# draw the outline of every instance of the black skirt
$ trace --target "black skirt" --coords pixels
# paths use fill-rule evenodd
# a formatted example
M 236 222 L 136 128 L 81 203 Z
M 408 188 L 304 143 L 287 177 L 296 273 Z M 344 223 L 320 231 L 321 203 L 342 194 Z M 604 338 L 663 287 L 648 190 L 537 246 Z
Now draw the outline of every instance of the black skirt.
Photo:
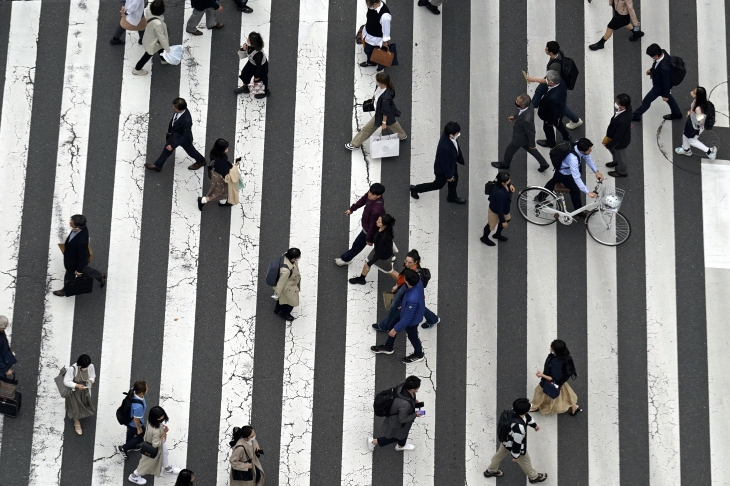
M 626 26 L 631 23 L 630 15 L 621 15 L 616 13 L 607 26 L 609 28 L 613 30 L 617 30 Z

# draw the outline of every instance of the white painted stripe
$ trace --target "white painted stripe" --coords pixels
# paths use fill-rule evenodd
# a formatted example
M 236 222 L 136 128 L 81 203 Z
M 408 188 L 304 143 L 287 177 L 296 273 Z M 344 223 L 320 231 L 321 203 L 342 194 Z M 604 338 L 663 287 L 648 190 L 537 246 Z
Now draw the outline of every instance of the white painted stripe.
M 5 289 L 0 294 L 0 315 L 5 315 L 12 324 L 5 330 L 7 338 L 11 340 L 21 222 L 23 208 L 31 114 L 34 89 L 36 54 L 41 2 L 13 2 L 12 7 L 4 85 L 2 118 L 0 120 L 0 147 L 3 147 L 4 155 L 0 163 L 0 178 L 3 182 L 7 204 L 0 206 L 0 217 L 5 223 L 0 231 L 0 288 Z M 2 442 L 3 418 L 0 418 L 0 446 Z
M 711 90 L 717 86 L 710 99 L 718 112 L 726 114 L 730 111 L 728 96 L 728 76 L 726 42 L 726 27 L 725 0 L 697 0 L 697 41 L 698 47 L 697 56 L 699 85 L 705 87 L 709 95 Z M 726 116 L 717 114 L 715 126 L 722 127 L 730 127 L 730 119 Z M 691 90 L 691 86 L 684 86 L 678 89 Z
M 480 161 L 469 166 L 469 217 L 468 248 L 469 254 L 467 298 L 467 342 L 465 478 L 466 486 L 483 485 L 485 481 L 483 474 L 497 445 L 496 427 L 497 351 L 497 296 L 498 248 L 487 247 L 479 239 L 487 222 L 488 199 L 484 192 L 484 183 L 496 176 L 497 170 Z M 486 2 L 482 0 L 471 0 L 470 92 L 469 153 L 486 161 L 501 160 L 498 151 L 498 99 L 482 86 L 499 86 L 499 2 Z M 512 216 L 517 216 L 516 206 Z M 497 480 L 488 480 L 492 485 Z
M 589 484 L 601 484 L 607 486 L 619 486 L 618 375 L 616 248 L 597 244 L 586 231 L 587 296 L 587 371 L 581 374 L 588 379 L 588 397 L 579 397 L 579 405 L 587 404 L 588 438 L 588 466 Z M 603 50 L 595 51 L 585 50 L 585 119 L 591 122 L 585 124 L 585 134 L 594 144 L 591 156 L 606 179 L 603 185 L 614 185 L 615 179 L 607 175 L 604 164 L 613 160 L 610 152 L 601 145 L 605 130 L 614 114 L 611 98 L 614 90 L 613 55 L 613 42 L 608 42 Z M 605 30 L 606 19 L 612 17 L 612 8 L 605 2 L 585 9 L 585 30 L 584 45 L 589 45 L 599 38 Z M 586 183 L 589 188 L 594 188 L 596 179 L 591 170 L 586 169 Z
M 230 448 L 228 444 L 234 427 L 248 424 L 251 416 L 257 293 L 259 278 L 259 261 L 262 182 L 266 115 L 266 100 L 257 100 L 251 95 L 239 95 L 237 102 L 235 151 L 233 157 L 242 157 L 239 169 L 246 186 L 240 193 L 240 204 L 232 208 L 229 241 L 229 264 L 225 335 L 223 354 L 221 413 L 219 434 L 218 479 L 216 484 L 228 484 Z M 271 0 L 259 0 L 252 14 L 246 16 L 246 21 L 241 28 L 241 44 L 245 43 L 250 31 L 259 32 L 269 47 Z M 242 60 L 239 67 L 243 68 L 247 60 Z
M 375 356 L 369 348 L 377 343 L 376 333 L 371 326 L 377 319 L 377 306 L 382 305 L 378 293 L 378 272 L 374 267 L 369 275 L 367 284 L 363 286 L 342 282 L 348 289 L 347 306 L 345 377 L 345 394 L 343 404 L 343 433 L 341 483 L 353 486 L 369 486 L 372 482 L 372 456 L 365 442 L 368 437 L 380 435 L 377 427 L 373 432 L 373 420 L 372 401 L 375 394 Z M 352 125 L 353 136 L 370 120 L 374 112 L 364 113 L 359 105 L 365 100 L 372 98 L 376 84 L 374 67 L 361 68 L 358 64 L 366 59 L 361 46 L 355 46 L 354 65 L 354 102 Z M 380 181 L 381 159 L 371 159 L 368 141 L 351 153 L 351 201 L 356 201 L 368 190 L 371 183 Z M 367 246 L 359 256 L 354 258 L 348 272 L 343 272 L 347 277 L 356 276 L 360 273 L 364 259 L 373 247 Z M 361 219 L 363 208 L 350 216 L 350 243 L 362 232 Z M 358 4 L 355 29 L 364 24 L 367 10 Z M 400 257 L 404 256 L 405 249 L 401 249 Z M 393 358 L 380 356 L 380 359 Z
M 677 356 L 675 249 L 673 177 L 673 166 L 665 160 L 655 142 L 657 130 L 663 115 L 669 112 L 668 105 L 659 98 L 642 117 L 643 145 L 645 224 L 647 353 L 649 449 L 650 486 L 676 484 L 680 474 L 680 443 L 678 385 L 676 378 L 678 369 Z M 663 0 L 644 0 L 641 5 L 643 18 L 652 20 L 654 25 L 665 27 L 642 39 L 642 53 L 650 43 L 656 43 L 671 53 L 669 34 L 669 12 Z M 665 123 L 661 135 L 661 143 L 672 153 L 672 123 Z M 642 74 L 642 94 L 648 93 L 652 86 L 651 78 Z M 651 61 L 642 55 L 642 64 L 648 68 Z
M 283 380 L 279 483 L 283 485 L 308 484 L 310 472 L 311 431 L 317 308 L 319 251 L 323 145 L 322 139 L 326 73 L 326 50 L 320 47 L 327 44 L 329 3 L 325 0 L 301 0 L 298 35 L 298 55 L 294 134 L 290 239 L 289 246 L 300 248 L 302 255 L 299 266 L 302 277 L 299 307 L 294 311 L 299 317 L 292 323 L 287 322 Z M 303 214 L 302 207 L 310 208 Z
M 551 341 L 557 338 L 557 290 L 553 280 L 557 275 L 557 265 L 555 257 L 557 253 L 557 223 L 546 227 L 527 223 L 527 377 L 526 398 L 532 399 L 535 387 L 540 383 L 534 373 L 538 370 L 542 371 Z M 528 72 L 531 76 L 540 77 L 544 75 L 548 58 L 543 50 L 547 42 L 555 39 L 555 0 L 548 0 L 544 2 L 528 1 L 527 16 L 528 52 Z M 540 472 L 545 472 L 558 483 L 558 470 L 557 417 L 553 416 L 544 417 L 539 412 L 532 415 L 542 430 L 537 434 L 530 432 L 533 438 L 529 442 L 530 454 L 535 460 L 532 465 Z M 543 186 L 553 175 L 552 171 L 538 172 L 528 159 L 527 181 L 529 185 Z M 541 121 L 535 111 L 537 139 L 543 138 Z M 549 160 L 549 150 L 537 146 L 544 157 Z M 533 94 L 537 84 L 531 84 L 529 93 Z
M 730 367 L 730 356 L 727 352 L 730 341 L 730 330 L 727 325 L 727 317 L 730 313 L 730 300 L 726 297 L 730 286 L 730 266 L 708 265 L 708 258 L 717 259 L 722 253 L 726 262 L 728 257 L 727 243 L 730 239 L 730 198 L 728 194 L 730 186 L 730 162 L 717 160 L 711 163 L 702 162 L 703 227 L 704 231 L 706 309 L 707 323 L 708 393 L 710 428 L 710 444 L 712 484 L 718 486 L 724 485 L 730 472 L 727 455 L 730 450 L 730 438 L 721 432 L 730 428 L 730 419 L 725 408 L 727 391 L 730 386 L 730 377 L 727 371 Z
M 434 156 L 442 130 L 440 97 L 433 95 L 441 91 L 441 16 L 428 15 L 413 3 L 413 79 L 411 115 L 412 129 L 410 179 L 414 184 L 433 181 Z M 416 450 L 404 453 L 403 484 L 434 485 L 434 475 L 436 407 L 436 391 L 437 327 L 428 330 L 418 329 L 426 358 L 423 362 L 407 365 L 405 376 L 414 375 L 422 379 L 418 400 L 424 402 L 427 416 L 416 419 L 409 434 L 408 442 L 416 446 Z M 437 313 L 439 278 L 439 253 L 439 202 L 445 195 L 445 189 L 421 194 L 419 200 L 410 199 L 409 246 L 418 250 L 422 259 L 422 266 L 430 269 L 432 277 L 425 292 L 425 300 L 428 308 Z M 407 353 L 411 354 L 414 350 L 404 334 L 397 338 L 407 340 Z M 462 125 L 466 125 L 467 120 L 460 120 Z
M 202 179 L 206 168 L 190 171 L 187 167 L 194 162 L 179 146 L 175 152 L 172 213 L 171 217 L 164 334 L 160 389 L 160 405 L 175 421 L 170 426 L 167 444 L 170 454 L 170 464 L 183 468 L 187 459 L 188 429 L 192 367 L 194 344 L 198 263 L 201 216 L 197 206 L 197 198 L 202 194 Z M 181 64 L 179 96 L 186 100 L 187 108 L 193 119 L 192 131 L 196 148 L 205 155 L 205 148 L 209 87 L 211 36 L 209 31 L 209 35 L 195 36 L 184 33 L 182 42 L 184 52 Z M 185 4 L 184 26 L 192 12 L 192 6 Z M 173 170 L 173 163 L 169 160 L 163 170 Z M 220 209 L 216 207 L 206 207 L 207 211 Z M 158 384 L 147 384 L 152 387 Z
M 151 72 L 149 76 L 134 76 L 131 71 L 145 50 L 137 42 L 137 32 L 127 32 L 125 45 L 119 113 L 119 135 L 117 143 L 108 263 L 108 273 L 111 277 L 107 283 L 101 357 L 98 379 L 97 416 L 105 418 L 97 420 L 94 449 L 94 462 L 92 480 L 94 486 L 121 484 L 124 464 L 120 455 L 113 455 L 113 446 L 125 443 L 126 429 L 113 418 L 123 398 L 121 394 L 129 389 L 132 382 L 144 377 L 130 377 L 135 321 L 142 211 L 149 118 L 149 105 L 152 70 L 151 62 L 146 68 Z
M 60 398 L 54 380 L 61 366 L 68 365 L 72 339 L 75 298 L 61 298 L 53 295 L 51 291 L 63 288 L 64 267 L 63 256 L 56 243 L 65 241 L 70 231 L 69 222 L 71 215 L 82 212 L 85 181 L 93 81 L 99 0 L 72 0 L 70 5 L 64 76 L 55 177 L 44 316 L 39 365 L 38 388 L 35 409 L 29 484 L 42 486 L 59 484 L 63 449 L 63 432 L 66 421 L 64 400 Z M 90 241 L 93 245 L 94 221 L 89 221 L 92 234 Z

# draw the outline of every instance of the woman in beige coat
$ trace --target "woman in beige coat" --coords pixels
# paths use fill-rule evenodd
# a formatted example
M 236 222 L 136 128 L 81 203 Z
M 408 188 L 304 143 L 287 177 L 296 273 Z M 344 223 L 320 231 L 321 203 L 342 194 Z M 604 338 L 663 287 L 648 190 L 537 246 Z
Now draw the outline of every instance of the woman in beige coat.
M 146 429 L 144 435 L 144 443 L 150 444 L 153 448 L 157 449 L 157 453 L 155 457 L 151 458 L 144 454 L 144 450 L 141 450 L 143 454 L 137 467 L 128 478 L 129 481 L 136 484 L 145 484 L 148 482 L 141 476 L 148 475 L 161 476 L 162 474 L 177 475 L 182 470 L 169 464 L 169 455 L 166 443 L 167 434 L 169 429 L 165 424 L 168 420 L 166 413 L 161 407 L 155 406 L 150 409 L 148 417 Z
M 263 486 L 265 477 L 259 457 L 264 452 L 260 449 L 256 438 L 255 431 L 252 427 L 247 425 L 242 428 L 234 428 L 232 440 L 229 442 L 232 449 L 230 459 L 231 469 L 230 473 L 229 486 Z M 249 479 L 236 479 L 241 476 L 251 478 Z
M 163 0 L 154 0 L 145 10 L 145 16 L 147 23 L 142 41 L 145 51 L 133 70 L 133 74 L 138 75 L 147 75 L 149 72 L 142 67 L 152 58 L 155 53 L 170 52 L 169 36 L 167 27 L 164 21 L 164 14 L 165 8 Z M 168 64 L 165 60 L 161 58 L 161 64 Z
M 295 319 L 291 314 L 292 309 L 299 305 L 300 279 L 299 267 L 297 263 L 301 256 L 301 251 L 297 248 L 290 248 L 284 255 L 283 263 L 279 270 L 279 277 L 272 298 L 276 299 L 276 303 L 274 313 L 290 322 Z
M 635 42 L 645 35 L 640 29 L 640 23 L 633 8 L 633 0 L 608 0 L 610 6 L 614 7 L 614 16 L 608 24 L 605 34 L 597 43 L 589 45 L 589 49 L 595 51 L 603 48 L 606 41 L 610 39 L 614 31 L 624 27 L 629 30 L 633 30 L 633 35 L 628 39 Z

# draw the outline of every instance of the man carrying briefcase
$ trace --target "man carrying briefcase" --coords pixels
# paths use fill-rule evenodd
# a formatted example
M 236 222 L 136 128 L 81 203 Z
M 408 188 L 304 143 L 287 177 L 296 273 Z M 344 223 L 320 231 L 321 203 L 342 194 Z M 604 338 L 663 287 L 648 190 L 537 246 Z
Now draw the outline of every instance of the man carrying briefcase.
M 64 278 L 64 289 L 52 292 L 57 296 L 70 296 L 85 293 L 90 293 L 94 278 L 100 282 L 100 287 L 104 287 L 106 283 L 106 276 L 88 265 L 90 256 L 89 247 L 89 234 L 86 226 L 87 220 L 85 216 L 77 214 L 71 217 L 70 224 L 72 230 L 66 240 L 63 248 L 65 273 Z

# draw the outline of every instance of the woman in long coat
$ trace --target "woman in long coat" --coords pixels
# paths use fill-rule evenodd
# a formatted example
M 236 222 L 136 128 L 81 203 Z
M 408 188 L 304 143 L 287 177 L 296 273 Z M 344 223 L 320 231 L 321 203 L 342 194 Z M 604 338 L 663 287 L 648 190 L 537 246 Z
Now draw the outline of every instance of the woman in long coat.
M 168 421 L 168 417 L 162 407 L 156 406 L 150 409 L 143 440 L 157 449 L 157 453 L 154 459 L 142 454 L 138 466 L 127 479 L 134 484 L 146 484 L 146 480 L 141 476 L 148 475 L 161 476 L 162 474 L 177 475 L 182 470 L 169 464 L 169 453 L 166 444 L 166 439 L 169 428 L 164 424 Z
M 68 367 L 64 379 L 64 385 L 74 391 L 65 400 L 65 407 L 68 417 L 74 421 L 74 425 L 75 431 L 78 435 L 82 435 L 81 419 L 94 415 L 96 410 L 91 400 L 91 386 L 96 379 L 94 366 L 91 362 L 91 358 L 88 355 L 84 354 L 78 357 L 76 364 Z
M 229 191 L 228 184 L 225 179 L 233 168 L 233 164 L 229 162 L 227 154 L 229 150 L 229 142 L 219 137 L 216 141 L 210 153 L 210 157 L 213 168 L 211 172 L 211 185 L 208 192 L 205 197 L 198 197 L 198 208 L 202 211 L 204 205 L 208 202 L 215 201 L 219 201 L 219 206 L 230 206 L 233 204 L 225 200 L 228 198 Z M 238 166 L 240 158 L 234 163 Z
M 256 437 L 255 431 L 252 427 L 247 425 L 241 428 L 234 428 L 232 440 L 229 442 L 232 449 L 230 459 L 231 468 L 229 482 L 229 486 L 263 486 L 265 477 L 262 466 L 257 455 L 263 453 L 259 447 Z M 251 480 L 240 480 L 234 479 L 234 471 L 239 471 L 246 472 L 252 469 Z
M 290 248 L 284 255 L 284 263 L 279 271 L 279 277 L 277 284 L 274 288 L 274 297 L 276 301 L 274 313 L 290 322 L 295 319 L 291 314 L 292 309 L 299 305 L 300 282 L 301 278 L 297 262 L 301 256 L 301 251 L 297 248 Z
M 577 403 L 577 395 L 567 382 L 569 378 L 577 376 L 570 353 L 564 341 L 555 339 L 550 345 L 550 353 L 546 359 L 542 373 L 538 370 L 535 375 L 540 378 L 540 382 L 535 389 L 530 412 L 540 411 L 544 416 L 554 413 L 559 414 L 571 410 L 569 415 L 573 416 L 582 410 Z M 559 389 L 558 395 L 554 400 L 543 391 L 543 386 L 552 387 Z

